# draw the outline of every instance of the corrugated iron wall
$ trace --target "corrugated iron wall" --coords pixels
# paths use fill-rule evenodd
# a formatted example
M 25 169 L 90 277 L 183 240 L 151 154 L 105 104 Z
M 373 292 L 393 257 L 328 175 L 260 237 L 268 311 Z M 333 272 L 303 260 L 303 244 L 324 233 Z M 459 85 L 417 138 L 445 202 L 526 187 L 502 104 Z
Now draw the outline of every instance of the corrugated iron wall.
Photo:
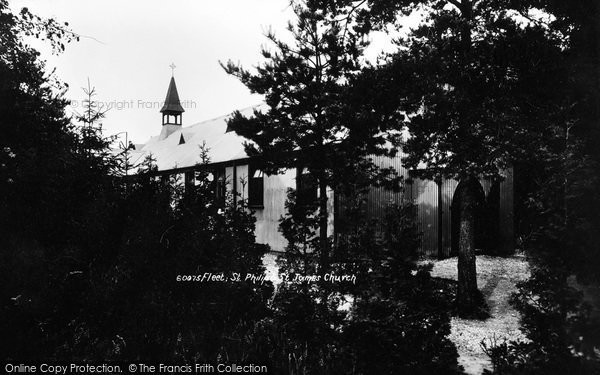
M 417 228 L 422 235 L 420 253 L 427 256 L 438 256 L 438 250 L 438 186 L 434 181 L 417 179 L 408 180 L 408 171 L 403 165 L 401 160 L 404 155 L 400 153 L 392 158 L 381 156 L 373 156 L 372 159 L 375 164 L 383 168 L 392 167 L 410 183 L 405 183 L 403 191 L 397 192 L 381 187 L 371 188 L 368 194 L 366 212 L 369 218 L 382 218 L 385 214 L 386 207 L 393 203 L 400 203 L 403 197 L 415 203 L 417 207 Z M 444 210 L 447 224 L 442 227 L 449 226 L 450 221 L 449 207 Z M 456 187 L 456 183 L 444 183 L 448 190 Z M 448 255 L 450 250 L 449 229 L 446 234 L 447 239 Z M 449 205 L 452 197 L 448 199 L 442 200 Z
M 295 179 L 296 175 L 295 170 L 289 170 L 282 174 L 265 176 L 264 183 L 264 208 L 255 210 L 256 224 L 256 228 L 255 233 L 257 242 L 262 243 L 269 244 L 274 251 L 284 251 L 287 245 L 287 241 L 279 231 L 279 219 L 286 214 L 285 207 L 285 202 L 287 198 L 287 188 L 295 188 Z
M 296 188 L 296 170 L 292 169 L 276 175 L 265 175 L 264 180 L 264 206 L 261 208 L 255 207 L 256 226 L 255 233 L 257 243 L 269 244 L 274 251 L 284 251 L 287 245 L 287 241 L 279 231 L 279 219 L 286 214 L 285 205 L 288 188 Z M 243 163 L 234 167 L 226 167 L 227 187 L 227 191 L 232 191 L 235 176 L 236 191 L 242 199 L 248 198 L 248 179 L 249 167 L 247 163 Z M 328 226 L 328 233 L 334 234 L 334 194 L 332 190 L 328 188 L 328 211 L 329 215 Z
M 451 208 L 453 196 L 456 189 L 458 185 L 458 181 L 452 179 L 448 179 L 443 181 L 442 186 L 442 206 L 441 204 L 442 212 L 442 255 L 445 257 L 449 257 L 451 254 Z
M 505 171 L 505 179 L 500 183 L 499 222 L 500 248 L 503 252 L 508 254 L 513 252 L 515 248 L 514 220 L 514 169 L 511 167 Z
M 411 185 L 411 196 L 412 200 L 417 206 L 417 226 L 422 235 L 421 242 L 421 253 L 428 256 L 437 256 L 438 227 L 438 186 L 434 181 L 428 180 L 414 179 Z
M 389 189 L 386 189 L 382 187 L 372 187 L 367 195 L 368 204 L 367 205 L 366 210 L 368 217 L 379 218 L 384 217 L 386 207 L 393 203 L 399 203 L 402 197 L 403 192 L 395 192 Z M 397 173 L 405 178 L 408 178 L 408 171 L 403 166 L 401 162 L 401 157 L 399 156 L 392 158 L 380 156 L 373 156 L 372 159 L 374 163 L 382 168 L 387 168 L 391 167 L 395 169 Z
M 443 180 L 440 186 L 433 180 L 411 179 L 406 182 L 403 192 L 396 192 L 386 189 L 377 187 L 371 188 L 367 196 L 366 215 L 371 218 L 384 218 L 386 207 L 392 203 L 399 203 L 403 196 L 417 205 L 417 226 L 422 235 L 420 253 L 429 257 L 447 257 L 451 255 L 452 233 L 452 214 L 451 209 L 455 191 L 458 186 L 458 181 L 451 179 Z M 500 184 L 500 203 L 498 211 L 500 225 L 499 240 L 502 244 L 501 247 L 509 254 L 514 248 L 513 186 L 513 173 L 512 168 L 504 172 L 505 178 Z M 393 158 L 378 156 L 371 157 L 373 161 L 382 168 L 393 167 L 399 174 L 407 178 L 408 172 L 400 160 L 404 155 L 400 154 Z M 492 186 L 491 180 L 479 180 L 487 198 Z M 343 215 L 343 198 L 338 196 L 338 212 Z

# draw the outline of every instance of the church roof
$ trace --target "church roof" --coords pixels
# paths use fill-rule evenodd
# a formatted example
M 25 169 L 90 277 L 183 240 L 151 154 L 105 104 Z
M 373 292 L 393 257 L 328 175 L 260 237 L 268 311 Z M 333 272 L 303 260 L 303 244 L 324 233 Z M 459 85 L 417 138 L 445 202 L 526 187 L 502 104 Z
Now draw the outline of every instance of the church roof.
M 166 97 L 165 102 L 160 112 L 177 112 L 181 113 L 185 111 L 184 110 L 180 103 L 180 100 L 178 95 L 177 88 L 175 82 L 174 77 L 172 77 L 169 85 Z
M 146 156 L 150 155 L 154 158 L 159 171 L 190 167 L 202 162 L 199 149 L 204 143 L 208 150 L 208 155 L 211 163 L 216 163 L 246 158 L 247 156 L 244 149 L 244 142 L 250 142 L 232 131 L 227 132 L 227 125 L 226 121 L 231 115 L 227 115 L 199 123 L 173 131 L 167 138 L 160 140 L 159 136 L 152 137 L 149 141 L 139 146 L 129 154 L 130 165 L 137 165 L 143 161 Z M 245 117 L 251 115 L 258 106 L 246 108 L 240 111 Z

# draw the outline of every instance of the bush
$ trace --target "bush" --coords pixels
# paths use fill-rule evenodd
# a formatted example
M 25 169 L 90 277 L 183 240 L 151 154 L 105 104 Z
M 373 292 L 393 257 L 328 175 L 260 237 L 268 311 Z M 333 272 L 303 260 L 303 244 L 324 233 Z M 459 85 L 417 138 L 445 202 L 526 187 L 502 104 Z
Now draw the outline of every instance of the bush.
M 362 272 L 359 277 L 364 281 L 355 295 L 355 302 L 343 333 L 345 337 L 345 349 L 351 362 L 351 368 L 358 373 L 372 373 L 389 374 L 404 373 L 419 374 L 442 373 L 458 373 L 457 354 L 455 346 L 447 337 L 450 332 L 449 310 L 452 305 L 452 296 L 447 290 L 439 287 L 430 276 L 430 267 L 417 267 L 415 261 L 419 244 L 419 236 L 416 226 L 414 205 L 405 202 L 388 207 L 383 224 L 384 232 L 380 241 L 370 233 L 372 226 L 359 224 L 351 237 L 360 238 L 354 246 L 358 252 L 362 248 L 372 249 L 364 256 L 359 256 Z
M 555 265 L 551 267 L 540 264 L 534 270 L 530 279 L 518 284 L 518 291 L 512 296 L 511 303 L 522 313 L 522 329 L 527 337 L 527 341 L 510 341 L 483 343 L 483 348 L 493 361 L 493 374 L 587 374 L 600 373 L 600 363 L 594 349 L 600 342 L 600 334 L 598 321 L 591 318 L 589 307 L 583 302 L 581 293 L 569 285 L 566 269 Z
M 450 328 L 448 311 L 451 305 L 451 296 L 432 281 L 429 268 L 416 266 L 415 262 L 419 239 L 414 220 L 414 206 L 407 203 L 390 207 L 382 224 L 365 220 L 361 213 L 359 199 L 356 206 L 345 208 L 346 222 L 351 223 L 335 244 L 333 262 L 327 271 L 339 275 L 354 275 L 357 283 L 327 283 L 322 281 L 301 284 L 289 282 L 289 278 L 296 274 L 305 275 L 319 274 L 318 259 L 311 257 L 319 243 L 310 241 L 311 227 L 317 222 L 305 221 L 306 215 L 297 216 L 303 221 L 295 220 L 294 213 L 304 208 L 296 207 L 293 192 L 288 202 L 289 214 L 282 219 L 282 229 L 290 244 L 309 243 L 311 251 L 290 256 L 287 252 L 280 262 L 284 280 L 278 288 L 273 304 L 273 316 L 260 326 L 263 340 L 272 350 L 266 354 L 275 372 L 294 374 L 336 374 L 459 373 L 456 348 L 447 338 Z M 382 234 L 375 231 L 378 227 L 386 228 Z

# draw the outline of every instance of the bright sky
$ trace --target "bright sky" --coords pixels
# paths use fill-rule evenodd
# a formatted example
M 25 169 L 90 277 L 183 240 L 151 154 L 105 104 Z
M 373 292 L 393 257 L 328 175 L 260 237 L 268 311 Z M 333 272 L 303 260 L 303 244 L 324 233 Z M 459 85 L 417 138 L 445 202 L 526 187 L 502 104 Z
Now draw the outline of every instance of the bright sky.
M 237 0 L 205 1 L 177 0 L 165 1 L 25 0 L 14 0 L 9 3 L 14 11 L 26 6 L 35 14 L 68 22 L 75 33 L 95 38 L 84 38 L 68 45 L 66 52 L 56 57 L 44 52 L 49 67 L 57 67 L 56 75 L 70 86 L 67 96 L 76 107 L 83 98 L 82 87 L 87 86 L 87 77 L 98 92 L 97 99 L 113 107 L 107 114 L 103 123 L 106 135 L 127 131 L 130 139 L 137 143 L 145 142 L 150 136 L 159 134 L 161 129 L 160 102 L 164 101 L 171 74 L 170 63 L 176 63 L 175 76 L 181 101 L 186 111 L 183 115 L 184 126 L 223 115 L 261 102 L 260 96 L 250 94 L 246 88 L 233 77 L 227 75 L 219 65 L 219 61 L 240 61 L 244 66 L 251 67 L 260 61 L 260 47 L 265 44 L 264 31 L 271 26 L 276 30 L 283 30 L 292 13 L 286 0 Z
M 263 33 L 270 27 L 279 35 L 284 35 L 287 22 L 294 16 L 287 0 L 229 0 L 211 1 L 179 0 L 120 0 L 13 0 L 9 3 L 14 12 L 27 6 L 33 13 L 46 18 L 52 17 L 62 22 L 68 22 L 73 31 L 85 37 L 68 45 L 65 53 L 54 57 L 47 50 L 41 49 L 50 69 L 56 67 L 56 75 L 70 86 L 67 96 L 76 111 L 85 96 L 81 88 L 87 85 L 88 78 L 98 94 L 96 99 L 111 108 L 103 122 L 106 135 L 127 132 L 128 138 L 135 143 L 144 143 L 150 137 L 159 134 L 161 129 L 160 106 L 165 97 L 171 74 L 170 63 L 176 63 L 175 77 L 181 102 L 186 111 L 183 115 L 184 126 L 224 115 L 260 103 L 261 97 L 250 93 L 235 77 L 227 75 L 219 65 L 219 60 L 225 62 L 230 59 L 250 68 L 260 62 L 260 45 L 269 45 Z

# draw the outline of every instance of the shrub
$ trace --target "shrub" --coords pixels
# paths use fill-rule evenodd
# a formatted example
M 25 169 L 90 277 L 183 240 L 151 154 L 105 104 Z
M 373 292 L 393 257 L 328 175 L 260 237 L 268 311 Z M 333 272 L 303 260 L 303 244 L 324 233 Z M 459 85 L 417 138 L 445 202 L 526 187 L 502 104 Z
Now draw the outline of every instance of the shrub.
M 450 331 L 448 310 L 451 304 L 449 294 L 434 283 L 428 267 L 417 267 L 414 262 L 419 239 L 414 220 L 414 206 L 407 203 L 390 207 L 381 225 L 376 221 L 365 219 L 360 210 L 361 200 L 355 200 L 356 205 L 346 208 L 346 229 L 335 244 L 333 262 L 327 271 L 340 275 L 355 275 L 356 283 L 333 283 L 319 282 L 298 284 L 285 281 L 285 276 L 318 274 L 317 259 L 310 256 L 319 242 L 310 242 L 311 226 L 317 223 L 305 220 L 306 215 L 293 216 L 297 209 L 292 191 L 288 204 L 288 215 L 282 219 L 282 230 L 291 244 L 309 244 L 312 251 L 291 256 L 286 253 L 280 263 L 284 280 L 278 288 L 273 304 L 273 317 L 262 323 L 260 330 L 262 339 L 271 350 L 266 354 L 273 369 L 290 374 L 340 374 L 459 373 L 456 349 L 447 337 Z M 377 233 L 376 228 L 384 228 L 383 233 Z
M 581 293 L 568 284 L 566 269 L 555 265 L 551 267 L 540 264 L 534 270 L 530 279 L 518 284 L 518 290 L 512 297 L 511 302 L 522 314 L 522 329 L 526 336 L 527 340 L 482 343 L 484 350 L 492 360 L 494 374 L 585 374 L 600 373 L 600 363 L 594 349 L 600 341 L 598 321 L 591 318 L 589 306 L 583 302 Z

